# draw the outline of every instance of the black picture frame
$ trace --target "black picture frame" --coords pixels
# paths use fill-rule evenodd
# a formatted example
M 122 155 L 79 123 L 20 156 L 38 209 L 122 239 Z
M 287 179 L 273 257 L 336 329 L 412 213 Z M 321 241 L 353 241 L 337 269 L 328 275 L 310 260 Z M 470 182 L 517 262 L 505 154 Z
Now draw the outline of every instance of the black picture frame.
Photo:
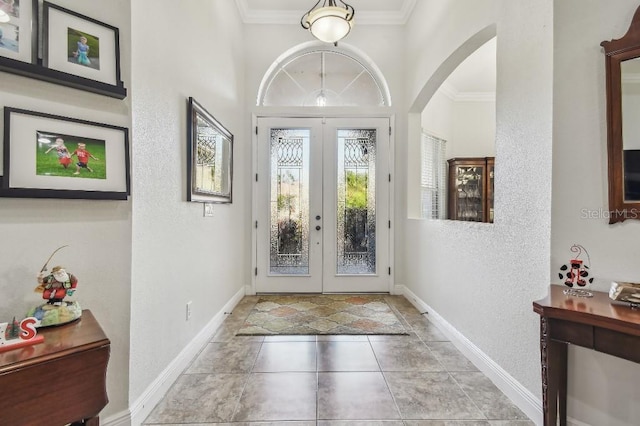
M 119 29 L 116 27 L 44 0 L 42 13 L 43 37 L 42 45 L 43 51 L 42 65 L 47 69 L 57 71 L 80 79 L 87 90 L 107 90 L 115 94 L 121 92 L 124 88 L 121 78 L 119 36 Z M 79 38 L 89 38 L 89 44 L 84 44 L 87 51 L 82 53 L 79 40 L 76 47 L 69 48 Z M 68 54 L 75 49 L 76 56 L 72 59 Z M 80 58 L 84 58 L 86 62 L 82 62 Z
M 228 130 L 192 97 L 189 97 L 187 107 L 187 201 L 207 203 L 232 203 L 233 165 L 233 134 Z
M 11 5 L 5 3 L 6 7 L 11 7 L 8 11 L 2 10 L 8 18 L 9 22 L 0 22 L 0 68 L 18 63 L 33 64 L 37 62 L 38 50 L 38 0 L 20 0 Z
M 126 200 L 130 194 L 130 174 L 129 135 L 128 128 L 74 118 L 9 107 L 4 107 L 4 144 L 0 182 L 0 197 L 27 198 L 48 198 Z
M 20 24 L 16 24 L 15 18 L 9 23 L 14 26 L 31 28 L 29 32 L 21 32 L 20 50 L 24 50 L 20 57 L 7 51 L 0 48 L 0 71 L 6 72 L 106 96 L 118 99 L 124 99 L 127 95 L 127 91 L 121 79 L 120 62 L 119 32 L 117 28 L 45 1 L 42 5 L 42 14 L 40 14 L 40 0 L 20 0 L 21 7 L 20 12 Z M 95 75 L 71 71 L 55 66 L 56 62 L 50 63 L 52 58 L 39 55 L 39 49 L 49 54 L 47 43 L 52 40 L 49 30 L 52 10 L 54 14 L 63 14 L 74 18 L 90 28 L 98 28 L 111 34 L 113 39 L 113 57 L 111 61 L 113 78 L 95 78 Z M 21 36 L 28 33 L 28 41 Z

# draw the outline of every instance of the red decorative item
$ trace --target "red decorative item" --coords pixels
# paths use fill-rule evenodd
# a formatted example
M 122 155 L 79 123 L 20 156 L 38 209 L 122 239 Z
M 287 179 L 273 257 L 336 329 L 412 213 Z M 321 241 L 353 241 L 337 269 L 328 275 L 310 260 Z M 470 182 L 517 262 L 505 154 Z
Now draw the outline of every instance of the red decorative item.
M 591 292 L 573 287 L 585 287 L 593 282 L 594 278 L 590 276 L 590 258 L 586 249 L 580 245 L 575 244 L 571 247 L 570 251 L 577 254 L 568 262 L 570 263 L 561 266 L 560 270 L 559 277 L 569 289 L 565 289 L 564 294 L 584 297 L 590 297 L 594 296 Z M 580 258 L 584 252 L 586 254 L 588 262 L 586 265 Z

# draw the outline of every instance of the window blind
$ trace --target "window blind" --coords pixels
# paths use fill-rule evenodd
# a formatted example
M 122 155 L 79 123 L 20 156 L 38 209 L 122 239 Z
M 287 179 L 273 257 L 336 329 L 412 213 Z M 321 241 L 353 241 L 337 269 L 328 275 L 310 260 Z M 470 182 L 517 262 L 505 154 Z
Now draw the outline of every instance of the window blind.
M 421 215 L 423 218 L 438 219 L 446 219 L 446 213 L 447 195 L 446 192 L 446 178 L 447 172 L 445 155 L 446 147 L 446 141 L 423 131 L 421 138 Z

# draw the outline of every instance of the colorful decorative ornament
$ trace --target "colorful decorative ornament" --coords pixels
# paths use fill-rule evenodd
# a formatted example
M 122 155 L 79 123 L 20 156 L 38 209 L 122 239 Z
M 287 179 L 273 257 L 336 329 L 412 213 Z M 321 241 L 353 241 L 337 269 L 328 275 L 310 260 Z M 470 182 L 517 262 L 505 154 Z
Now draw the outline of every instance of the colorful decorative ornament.
M 6 351 L 43 342 L 44 338 L 42 335 L 37 335 L 36 327 L 37 319 L 32 317 L 28 317 L 19 322 L 15 318 L 10 322 L 4 323 L 0 323 L 0 353 Z
M 589 255 L 586 249 L 582 245 L 574 244 L 570 249 L 571 252 L 576 254 L 568 263 L 561 266 L 558 276 L 568 288 L 564 290 L 564 294 L 581 297 L 593 297 L 593 293 L 587 290 L 586 287 L 593 282 L 594 278 L 589 273 L 591 264 Z M 586 255 L 588 263 L 584 263 L 584 260 L 580 258 L 584 252 Z

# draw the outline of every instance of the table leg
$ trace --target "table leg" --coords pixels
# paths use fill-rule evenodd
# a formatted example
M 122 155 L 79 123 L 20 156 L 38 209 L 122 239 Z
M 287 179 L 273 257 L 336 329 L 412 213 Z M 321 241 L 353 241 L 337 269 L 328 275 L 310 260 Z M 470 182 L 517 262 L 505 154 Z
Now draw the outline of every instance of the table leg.
M 99 417 L 97 416 L 85 420 L 85 426 L 99 426 Z
M 567 426 L 567 383 L 568 369 L 567 367 L 568 363 L 567 359 L 568 353 L 568 344 L 558 343 L 556 357 L 558 360 L 558 369 L 557 373 L 558 381 L 558 411 L 560 423 L 561 426 Z
M 549 334 L 549 326 L 547 317 L 541 317 L 540 345 L 541 354 L 542 389 L 544 426 L 556 426 L 559 414 L 561 426 L 566 426 L 567 408 L 566 410 L 567 374 L 567 344 L 550 339 Z

